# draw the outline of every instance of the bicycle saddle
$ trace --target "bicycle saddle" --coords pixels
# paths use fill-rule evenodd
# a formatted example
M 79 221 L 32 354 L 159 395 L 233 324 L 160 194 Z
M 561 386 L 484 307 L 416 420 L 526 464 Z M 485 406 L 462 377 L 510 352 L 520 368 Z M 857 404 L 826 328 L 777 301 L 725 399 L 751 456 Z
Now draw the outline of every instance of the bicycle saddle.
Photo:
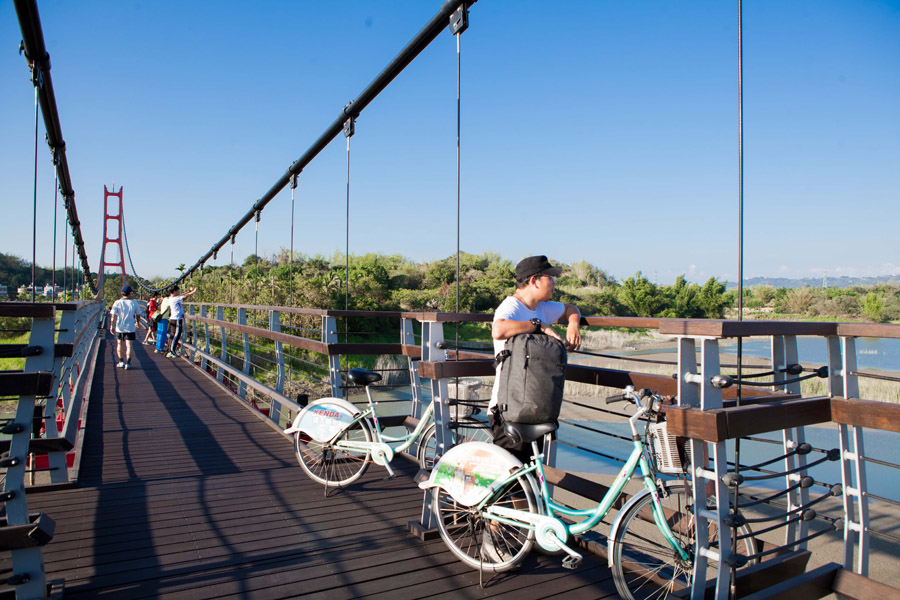
M 367 385 L 379 381 L 383 378 L 380 373 L 374 372 L 359 368 L 353 368 L 348 373 L 348 377 L 351 382 L 358 385 Z
M 542 437 L 546 434 L 558 430 L 558 423 L 526 424 L 520 423 L 504 422 L 504 434 L 517 443 L 529 443 Z

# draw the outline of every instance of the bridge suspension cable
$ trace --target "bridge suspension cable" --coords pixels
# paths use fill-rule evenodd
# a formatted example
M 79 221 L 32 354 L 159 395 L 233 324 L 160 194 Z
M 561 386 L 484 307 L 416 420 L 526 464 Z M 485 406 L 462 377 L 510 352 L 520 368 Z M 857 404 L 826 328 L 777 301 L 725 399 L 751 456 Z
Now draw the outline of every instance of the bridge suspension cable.
M 269 202 L 325 148 L 342 132 L 348 120 L 355 120 L 370 103 L 452 22 L 452 17 L 461 7 L 466 8 L 474 4 L 476 0 L 448 0 L 423 28 L 400 52 L 382 72 L 362 91 L 358 97 L 346 105 L 336 119 L 302 156 L 291 163 L 287 170 L 263 196 L 255 202 L 247 213 L 217 242 L 172 284 L 177 284 L 184 280 L 197 270 L 231 240 L 233 245 L 234 236 L 263 210 Z
M 33 73 L 32 78 L 45 127 L 47 143 L 56 160 L 55 165 L 59 190 L 62 194 L 75 246 L 80 257 L 83 271 L 93 293 L 98 295 L 102 269 L 96 283 L 92 277 L 75 203 L 75 194 L 72 184 L 66 156 L 66 147 L 61 128 L 50 71 L 51 66 L 49 55 L 46 50 L 39 14 L 35 0 L 13 0 L 23 38 L 20 49 Z

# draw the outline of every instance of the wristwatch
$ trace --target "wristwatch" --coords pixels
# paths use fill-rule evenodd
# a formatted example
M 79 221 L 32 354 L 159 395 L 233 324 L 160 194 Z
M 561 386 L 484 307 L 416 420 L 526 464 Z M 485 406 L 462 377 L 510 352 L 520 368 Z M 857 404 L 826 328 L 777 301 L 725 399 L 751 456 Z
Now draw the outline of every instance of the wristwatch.
M 543 325 L 542 321 L 538 318 L 531 318 L 530 323 L 535 327 L 534 331 L 535 333 L 541 331 Z

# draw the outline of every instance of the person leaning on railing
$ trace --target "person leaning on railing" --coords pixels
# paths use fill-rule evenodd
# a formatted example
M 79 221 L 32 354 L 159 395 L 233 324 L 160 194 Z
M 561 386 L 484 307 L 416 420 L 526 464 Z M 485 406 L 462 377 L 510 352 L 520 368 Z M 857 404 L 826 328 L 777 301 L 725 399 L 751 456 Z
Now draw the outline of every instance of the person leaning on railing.
M 513 295 L 506 298 L 495 311 L 492 327 L 492 334 L 495 356 L 503 350 L 507 339 L 520 334 L 538 332 L 554 337 L 563 342 L 568 350 L 578 349 L 582 341 L 580 330 L 580 311 L 575 305 L 551 301 L 554 292 L 556 277 L 561 274 L 561 269 L 552 265 L 544 255 L 526 257 L 518 263 L 515 270 L 516 289 Z M 503 423 L 501 413 L 497 410 L 500 376 L 502 365 L 498 365 L 488 412 L 489 421 L 495 444 L 508 449 L 515 454 L 528 455 L 528 449 L 515 443 L 503 434 Z M 562 317 L 568 322 L 565 340 L 550 326 Z
M 169 352 L 165 356 L 168 358 L 175 358 L 179 353 L 179 343 L 183 334 L 184 326 L 184 312 L 183 301 L 193 295 L 197 291 L 196 287 L 192 288 L 183 295 L 179 295 L 180 287 L 174 286 L 171 290 L 169 295 L 163 302 L 162 310 L 164 311 L 167 305 L 171 312 L 169 319 L 169 325 L 175 329 Z

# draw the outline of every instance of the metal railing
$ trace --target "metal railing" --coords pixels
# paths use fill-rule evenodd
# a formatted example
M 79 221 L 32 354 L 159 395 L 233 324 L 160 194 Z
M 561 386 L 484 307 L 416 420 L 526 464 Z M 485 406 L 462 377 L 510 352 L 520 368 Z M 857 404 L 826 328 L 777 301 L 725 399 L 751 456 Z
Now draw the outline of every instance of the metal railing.
M 0 468 L 4 469 L 2 500 L 5 504 L 4 539 L 8 543 L 1 549 L 11 551 L 13 572 L 7 583 L 15 586 L 18 598 L 42 598 L 47 594 L 41 547 L 52 539 L 54 523 L 48 515 L 28 513 L 26 493 L 36 474 L 47 473 L 51 486 L 67 485 L 77 478 L 81 441 L 81 428 L 96 361 L 104 311 L 102 302 L 92 301 L 66 304 L 31 304 L 11 302 L 0 303 L 0 317 L 28 318 L 29 340 L 27 344 L 0 344 L 0 358 L 24 358 L 24 368 L 0 370 L 0 397 L 16 399 L 16 415 L 3 423 L 2 430 L 10 439 L 0 441 Z

